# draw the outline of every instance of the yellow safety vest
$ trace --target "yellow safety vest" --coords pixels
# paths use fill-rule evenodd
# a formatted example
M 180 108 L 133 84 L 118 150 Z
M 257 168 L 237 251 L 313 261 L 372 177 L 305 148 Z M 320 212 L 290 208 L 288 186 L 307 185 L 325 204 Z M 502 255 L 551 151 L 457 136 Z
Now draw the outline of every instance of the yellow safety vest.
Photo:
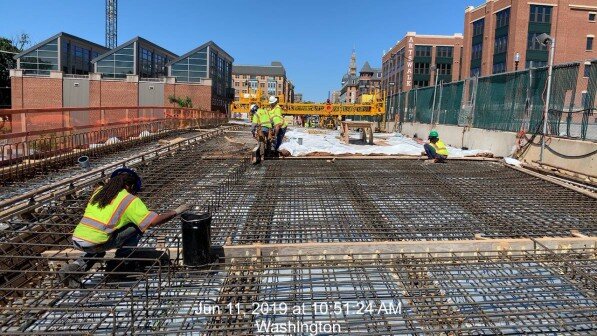
M 448 155 L 448 151 L 446 145 L 440 140 L 438 140 L 435 144 L 431 144 L 433 145 L 435 149 L 437 154 L 442 155 L 447 157 Z
M 258 112 L 254 113 L 253 113 L 251 121 L 254 124 L 258 124 L 259 122 L 258 116 L 257 113 Z
M 282 124 L 283 129 L 284 128 L 288 126 L 282 114 L 282 108 L 278 105 L 277 105 L 272 109 L 269 111 L 270 115 L 274 125 Z
M 272 123 L 270 117 L 270 116 L 267 110 L 261 108 L 260 107 L 255 114 L 257 116 L 255 120 L 257 120 L 256 124 L 260 124 L 262 127 L 271 128 L 272 128 Z
M 107 242 L 113 232 L 118 229 L 130 223 L 137 225 L 142 232 L 145 232 L 154 218 L 158 216 L 155 212 L 149 211 L 144 203 L 137 197 L 132 195 L 123 188 L 119 193 L 108 205 L 100 209 L 98 204 L 91 204 L 91 200 L 87 205 L 84 215 L 75 229 L 73 235 L 73 240 L 83 247 L 98 245 Z M 94 195 L 101 190 L 97 189 Z

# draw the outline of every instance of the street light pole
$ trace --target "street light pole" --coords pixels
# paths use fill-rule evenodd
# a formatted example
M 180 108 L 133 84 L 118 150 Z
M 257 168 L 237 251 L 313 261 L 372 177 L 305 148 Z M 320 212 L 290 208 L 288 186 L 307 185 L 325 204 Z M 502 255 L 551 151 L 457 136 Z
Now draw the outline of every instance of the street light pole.
M 435 65 L 431 66 L 431 68 L 434 72 L 435 70 L 435 82 L 433 99 L 432 108 L 431 119 L 430 121 L 431 123 L 432 128 L 434 124 L 434 117 L 435 107 L 436 97 L 438 82 L 438 67 Z
M 553 68 L 555 49 L 555 39 L 547 34 L 542 34 L 536 38 L 539 42 L 545 45 L 550 45 L 550 51 L 548 73 L 547 92 L 545 105 L 543 119 L 543 133 L 541 146 L 540 157 L 540 162 L 543 162 L 544 152 L 547 132 L 547 128 L 548 114 L 551 96 L 552 76 L 553 72 Z

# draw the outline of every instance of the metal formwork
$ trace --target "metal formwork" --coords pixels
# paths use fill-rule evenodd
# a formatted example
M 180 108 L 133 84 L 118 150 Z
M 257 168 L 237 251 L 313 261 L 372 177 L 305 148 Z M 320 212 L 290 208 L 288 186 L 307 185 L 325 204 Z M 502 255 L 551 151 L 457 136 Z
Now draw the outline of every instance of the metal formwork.
M 69 238 L 81 215 L 94 180 L 81 187 L 36 204 L 30 209 L 21 209 L 0 219 L 8 228 L 0 232 L 0 334 L 115 334 L 179 334 L 242 335 L 275 334 L 262 330 L 267 323 L 304 328 L 288 334 L 309 334 L 314 327 L 341 329 L 319 334 L 459 334 L 463 335 L 528 334 L 589 334 L 597 330 L 595 245 L 549 249 L 536 240 L 533 249 L 458 249 L 431 252 L 325 253 L 314 254 L 221 256 L 218 260 L 199 269 L 180 265 L 181 232 L 178 220 L 149 230 L 140 243 L 164 252 L 133 260 L 145 262 L 144 268 L 115 270 L 106 267 L 107 257 L 82 279 L 82 288 L 70 289 L 57 280 L 58 265 L 73 259 L 60 251 L 70 248 Z M 212 244 L 242 248 L 251 244 L 368 242 L 373 245 L 391 241 L 418 241 L 425 244 L 450 241 L 466 242 L 482 236 L 488 238 L 571 237 L 571 229 L 592 237 L 597 230 L 597 200 L 492 162 L 455 161 L 428 166 L 417 160 L 275 160 L 251 167 L 248 150 L 255 144 L 244 132 L 230 132 L 223 136 L 176 147 L 135 164 L 144 180 L 144 190 L 139 196 L 158 213 L 184 202 L 192 203 L 195 212 L 212 212 Z

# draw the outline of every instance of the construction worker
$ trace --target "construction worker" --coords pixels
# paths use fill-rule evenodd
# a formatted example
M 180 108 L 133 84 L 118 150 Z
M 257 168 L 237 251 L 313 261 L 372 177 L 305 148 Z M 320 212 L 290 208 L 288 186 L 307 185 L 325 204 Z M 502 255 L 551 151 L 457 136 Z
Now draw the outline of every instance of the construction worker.
M 274 131 L 275 151 L 277 152 L 282 143 L 285 134 L 287 129 L 287 123 L 284 118 L 282 109 L 278 103 L 278 99 L 274 96 L 270 96 L 269 100 L 270 108 L 269 114 L 271 119 L 274 126 Z
M 174 210 L 160 215 L 147 209 L 146 205 L 139 198 L 134 195 L 140 191 L 142 186 L 141 179 L 136 172 L 128 168 L 119 168 L 113 172 L 108 182 L 94 191 L 87 205 L 83 216 L 74 231 L 72 239 L 74 247 L 87 253 L 74 262 L 66 265 L 61 269 L 59 274 L 63 282 L 70 287 L 77 286 L 84 272 L 88 271 L 96 263 L 98 258 L 103 258 L 108 250 L 117 248 L 115 258 L 125 258 L 132 252 L 131 248 L 136 246 L 144 232 L 150 227 L 160 225 L 189 209 L 189 204 L 182 204 Z
M 423 154 L 427 155 L 428 159 L 433 160 L 434 163 L 443 162 L 447 159 L 448 155 L 448 151 L 446 145 L 439 138 L 438 131 L 433 130 L 429 133 L 428 140 L 429 138 L 429 143 L 424 144 L 425 153 Z
M 259 119 L 257 115 L 257 110 L 258 112 L 259 106 L 256 104 L 252 104 L 250 107 L 250 112 L 251 128 L 251 132 L 254 138 L 256 135 L 256 131 L 259 124 Z

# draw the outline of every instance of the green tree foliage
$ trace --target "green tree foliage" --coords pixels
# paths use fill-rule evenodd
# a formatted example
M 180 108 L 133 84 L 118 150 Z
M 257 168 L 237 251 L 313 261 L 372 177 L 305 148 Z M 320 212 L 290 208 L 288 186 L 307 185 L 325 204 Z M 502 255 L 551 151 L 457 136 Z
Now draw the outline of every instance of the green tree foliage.
M 191 98 L 187 96 L 183 99 L 182 97 L 177 97 L 173 95 L 170 95 L 168 98 L 169 102 L 173 104 L 175 103 L 179 106 L 177 107 L 186 108 L 192 108 L 193 106 Z
M 11 106 L 10 97 L 10 76 L 9 78 L 10 69 L 14 69 L 16 66 L 16 60 L 13 58 L 15 54 L 20 52 L 25 46 L 29 44 L 29 36 L 23 32 L 17 39 L 10 39 L 0 36 L 0 108 L 7 108 Z M 0 116 L 0 125 L 2 122 L 6 123 L 6 116 Z

